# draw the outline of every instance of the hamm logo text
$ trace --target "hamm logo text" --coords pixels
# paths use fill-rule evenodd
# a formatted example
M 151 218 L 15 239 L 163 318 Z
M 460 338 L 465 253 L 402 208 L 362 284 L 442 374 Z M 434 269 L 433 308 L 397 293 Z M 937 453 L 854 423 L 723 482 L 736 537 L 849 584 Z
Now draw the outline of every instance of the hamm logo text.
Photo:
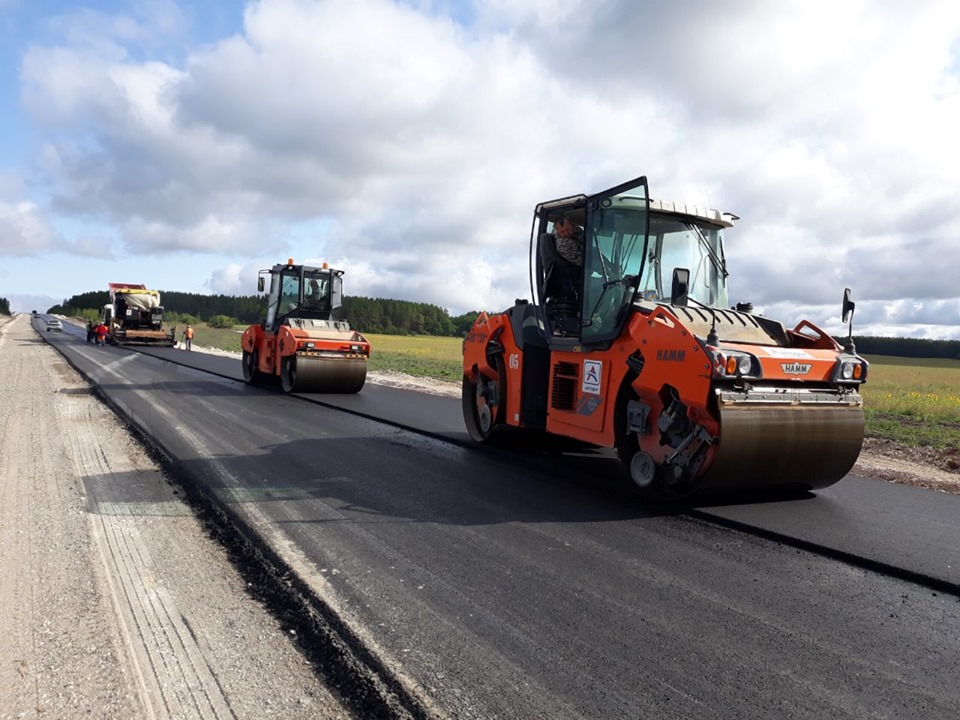
M 658 361 L 675 362 L 683 362 L 685 358 L 685 351 L 677 349 L 658 349 L 656 356 Z

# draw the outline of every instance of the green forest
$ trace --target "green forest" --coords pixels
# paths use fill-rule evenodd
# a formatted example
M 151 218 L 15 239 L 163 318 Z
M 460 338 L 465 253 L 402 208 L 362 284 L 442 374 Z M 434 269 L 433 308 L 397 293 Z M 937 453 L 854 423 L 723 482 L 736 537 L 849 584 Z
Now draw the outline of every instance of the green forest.
M 4 298 L 0 298 L 0 315 L 11 315 L 10 307 L 8 299 Z
M 880 355 L 913 358 L 937 358 L 960 359 L 960 340 L 936 340 L 909 338 L 883 337 L 861 337 L 853 336 L 857 353 L 864 355 Z M 837 339 L 842 346 L 845 340 Z

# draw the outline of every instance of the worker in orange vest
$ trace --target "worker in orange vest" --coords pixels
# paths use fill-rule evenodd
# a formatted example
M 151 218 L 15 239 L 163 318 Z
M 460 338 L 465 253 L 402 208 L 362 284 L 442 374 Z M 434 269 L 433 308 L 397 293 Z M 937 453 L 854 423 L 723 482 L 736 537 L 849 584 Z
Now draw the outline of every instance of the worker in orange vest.
M 182 334 L 182 339 L 184 343 L 184 347 L 187 351 L 191 350 L 194 333 L 192 326 L 188 324 Z

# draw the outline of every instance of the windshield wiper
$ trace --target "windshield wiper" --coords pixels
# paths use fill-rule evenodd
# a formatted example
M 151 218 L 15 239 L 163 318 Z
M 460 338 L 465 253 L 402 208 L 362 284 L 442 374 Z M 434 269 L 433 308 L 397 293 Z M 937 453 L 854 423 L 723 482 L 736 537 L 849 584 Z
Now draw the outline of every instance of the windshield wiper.
M 702 229 L 696 223 L 686 222 L 687 227 L 693 229 L 697 236 L 700 244 L 704 248 L 716 267 L 721 271 L 725 279 L 730 276 L 725 267 L 725 260 L 719 257 L 707 239 Z

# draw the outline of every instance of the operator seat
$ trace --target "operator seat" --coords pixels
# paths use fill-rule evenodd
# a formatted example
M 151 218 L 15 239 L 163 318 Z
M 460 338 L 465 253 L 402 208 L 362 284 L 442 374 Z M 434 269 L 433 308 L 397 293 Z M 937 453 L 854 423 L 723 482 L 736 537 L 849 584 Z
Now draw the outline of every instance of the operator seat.
M 562 334 L 578 334 L 580 327 L 579 315 L 580 303 L 581 269 L 562 256 L 556 248 L 556 237 L 551 233 L 542 233 L 539 239 L 539 249 L 541 265 L 543 270 L 543 283 L 541 294 L 547 314 L 554 328 Z

